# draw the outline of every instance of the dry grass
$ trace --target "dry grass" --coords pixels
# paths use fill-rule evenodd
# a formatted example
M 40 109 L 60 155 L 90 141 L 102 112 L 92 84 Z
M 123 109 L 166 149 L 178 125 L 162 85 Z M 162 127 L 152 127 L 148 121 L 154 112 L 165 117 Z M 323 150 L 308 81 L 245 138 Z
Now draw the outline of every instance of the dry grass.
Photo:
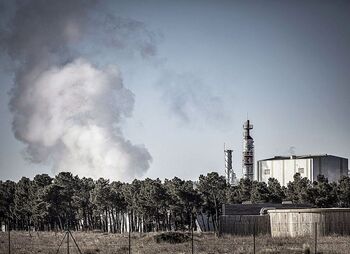
M 212 234 L 195 234 L 194 239 L 194 253 L 202 254 L 217 253 L 253 253 L 253 238 L 249 237 L 229 236 L 227 235 L 217 238 Z M 28 232 L 11 232 L 12 254 L 28 253 L 32 254 L 36 253 L 55 254 L 65 233 L 42 232 L 29 234 Z M 72 232 L 83 254 L 95 254 L 102 253 L 107 254 L 128 253 L 128 235 L 113 234 L 93 233 Z M 303 251 L 303 247 L 309 246 L 312 254 L 314 251 L 314 240 L 310 238 L 272 238 L 269 236 L 258 236 L 256 239 L 256 253 L 264 253 L 273 254 L 282 253 L 308 253 Z M 163 243 L 157 243 L 155 233 L 147 234 L 133 234 L 131 238 L 131 253 L 142 253 L 146 254 L 157 253 L 191 253 L 191 241 L 177 244 Z M 318 253 L 350 253 L 350 236 L 332 236 L 328 237 L 320 237 L 318 240 Z M 0 253 L 8 253 L 8 240 L 7 233 L 0 233 Z M 79 253 L 73 245 L 73 241 L 70 239 L 70 254 Z M 62 246 L 59 253 L 67 253 L 65 240 Z

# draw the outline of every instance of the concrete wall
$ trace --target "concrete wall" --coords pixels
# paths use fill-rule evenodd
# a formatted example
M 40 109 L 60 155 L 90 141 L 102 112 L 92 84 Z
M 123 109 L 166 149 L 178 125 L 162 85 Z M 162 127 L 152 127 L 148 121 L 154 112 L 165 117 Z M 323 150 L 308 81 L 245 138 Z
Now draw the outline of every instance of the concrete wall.
M 270 220 L 268 215 L 226 215 L 224 216 L 220 216 L 219 221 L 219 230 L 220 234 L 248 235 L 252 235 L 255 229 L 255 234 L 270 234 Z
M 313 236 L 315 233 L 317 223 L 317 234 L 320 236 L 335 234 L 348 235 L 350 234 L 350 208 L 315 208 L 313 209 L 291 209 L 269 210 L 268 213 L 270 217 L 271 233 L 272 237 L 285 237 L 308 236 Z

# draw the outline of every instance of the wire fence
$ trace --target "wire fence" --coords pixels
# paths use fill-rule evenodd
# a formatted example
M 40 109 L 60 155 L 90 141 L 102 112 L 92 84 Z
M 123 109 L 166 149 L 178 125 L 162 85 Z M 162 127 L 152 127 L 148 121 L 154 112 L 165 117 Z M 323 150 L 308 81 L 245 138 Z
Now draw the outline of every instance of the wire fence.
M 345 234 L 337 234 L 325 235 L 321 233 L 324 225 L 316 223 L 281 223 L 275 226 L 279 231 L 274 232 L 273 226 L 270 234 L 263 234 L 258 231 L 256 227 L 248 226 L 254 230 L 249 235 L 245 230 L 243 235 L 226 233 L 216 234 L 212 232 L 204 233 L 195 232 L 191 231 L 147 233 L 132 233 L 118 234 L 95 232 L 77 232 L 69 231 L 54 233 L 56 232 L 28 232 L 18 231 L 4 232 L 0 233 L 0 253 L 9 254 L 36 253 L 59 254 L 67 253 L 70 254 L 86 254 L 101 253 L 112 254 L 151 253 L 264 253 L 350 253 L 350 236 Z M 243 229 L 244 225 L 237 222 L 233 227 L 235 227 L 235 233 L 239 227 Z

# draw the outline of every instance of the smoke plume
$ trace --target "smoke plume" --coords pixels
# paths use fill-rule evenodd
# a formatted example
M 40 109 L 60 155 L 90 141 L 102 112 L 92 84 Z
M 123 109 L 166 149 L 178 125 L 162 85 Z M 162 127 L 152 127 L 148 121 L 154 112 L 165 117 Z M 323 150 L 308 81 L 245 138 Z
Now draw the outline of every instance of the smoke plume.
M 132 22 L 122 19 L 100 16 L 93 14 L 95 8 L 94 1 L 69 0 L 65 1 L 47 1 L 38 0 L 34 1 L 16 1 L 15 12 L 6 29 L 2 31 L 1 46 L 11 58 L 15 67 L 14 85 L 11 92 L 10 109 L 13 114 L 13 130 L 16 138 L 26 144 L 25 154 L 27 159 L 35 163 L 46 163 L 53 166 L 54 171 L 68 170 L 83 176 L 100 177 L 125 180 L 142 175 L 149 167 L 152 158 L 144 145 L 134 145 L 123 136 L 121 123 L 132 114 L 134 103 L 134 94 L 124 86 L 118 68 L 114 66 L 98 67 L 91 63 L 79 52 L 80 43 L 94 31 L 106 31 L 100 34 L 99 39 L 112 43 L 117 48 L 118 44 L 127 45 L 130 38 L 141 38 L 145 30 L 142 23 Z M 145 43 L 139 42 L 134 45 L 143 57 L 148 54 L 155 55 L 155 48 L 149 34 L 146 35 Z M 124 34 L 118 35 L 119 29 Z
M 166 71 L 162 77 L 158 82 L 158 86 L 162 93 L 162 97 L 168 106 L 170 111 L 171 115 L 176 117 L 182 123 L 188 124 L 195 123 L 203 123 L 217 126 L 221 123 L 225 123 L 230 120 L 230 116 L 227 112 L 223 101 L 221 97 L 217 95 L 197 77 L 190 73 L 177 73 L 169 71 Z
M 296 155 L 296 147 L 294 146 L 290 146 L 288 150 L 288 154 L 290 155 L 294 155 L 292 156 Z

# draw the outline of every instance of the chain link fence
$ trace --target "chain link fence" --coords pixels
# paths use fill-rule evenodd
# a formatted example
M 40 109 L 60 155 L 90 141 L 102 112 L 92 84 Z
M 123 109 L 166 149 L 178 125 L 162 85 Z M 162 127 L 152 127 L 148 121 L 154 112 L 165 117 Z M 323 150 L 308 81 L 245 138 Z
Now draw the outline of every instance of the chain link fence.
M 104 253 L 108 254 L 153 253 L 204 253 L 208 254 L 213 253 L 350 253 L 350 235 L 324 235 L 320 233 L 322 228 L 315 223 L 307 223 L 296 225 L 292 223 L 288 224 L 284 223 L 279 230 L 289 233 L 299 230 L 298 234 L 292 237 L 286 235 L 282 236 L 272 237 L 271 234 L 261 234 L 254 226 L 251 234 L 240 235 L 239 233 L 231 234 L 200 233 L 191 231 L 171 232 L 145 233 L 134 233 L 116 234 L 96 232 L 75 232 L 71 231 L 61 232 L 21 232 L 13 231 L 0 233 L 0 253 L 9 254 L 34 253 L 61 254 L 65 253 L 72 254 L 85 254 Z M 245 226 L 237 224 L 236 226 L 242 228 Z M 234 232 L 239 232 L 236 228 Z

